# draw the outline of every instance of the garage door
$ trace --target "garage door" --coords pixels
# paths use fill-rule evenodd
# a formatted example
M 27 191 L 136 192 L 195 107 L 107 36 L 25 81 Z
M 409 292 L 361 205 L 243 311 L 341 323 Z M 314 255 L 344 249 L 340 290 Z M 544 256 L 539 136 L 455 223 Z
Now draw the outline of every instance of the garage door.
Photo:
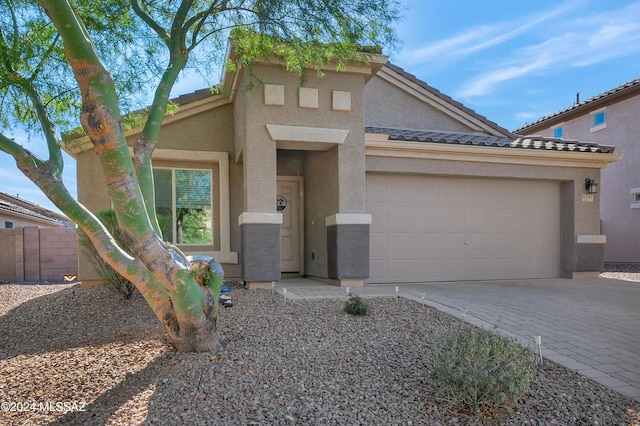
M 542 278 L 559 277 L 560 241 L 560 188 L 558 183 L 539 181 L 437 177 L 401 175 L 367 174 L 367 210 L 372 216 L 370 248 L 370 283 Z

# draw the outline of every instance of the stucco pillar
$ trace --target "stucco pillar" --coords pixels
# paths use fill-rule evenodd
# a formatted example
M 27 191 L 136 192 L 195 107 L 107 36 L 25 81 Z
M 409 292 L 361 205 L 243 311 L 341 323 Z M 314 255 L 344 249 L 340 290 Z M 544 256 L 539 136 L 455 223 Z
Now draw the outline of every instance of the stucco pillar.
M 371 214 L 336 214 L 326 218 L 325 222 L 327 229 L 327 240 L 328 274 L 329 278 L 340 280 L 341 286 L 351 286 L 355 287 L 364 285 L 364 279 L 369 276 L 369 239 L 371 219 Z
M 243 155 L 244 195 L 244 201 L 245 211 L 239 216 L 239 224 L 241 231 L 241 276 L 250 288 L 266 287 L 271 288 L 271 281 L 280 281 L 280 225 L 282 221 L 282 215 L 276 212 L 276 193 L 277 189 L 276 176 L 276 147 L 263 129 L 255 128 L 248 132 Z

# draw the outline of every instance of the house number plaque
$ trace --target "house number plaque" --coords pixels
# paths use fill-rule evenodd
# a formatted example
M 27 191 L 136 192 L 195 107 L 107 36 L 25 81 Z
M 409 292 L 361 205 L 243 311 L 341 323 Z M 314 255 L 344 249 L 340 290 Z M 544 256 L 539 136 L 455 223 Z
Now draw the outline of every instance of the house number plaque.
M 278 194 L 276 198 L 276 205 L 277 211 L 281 211 L 285 209 L 287 205 L 287 200 L 283 195 L 279 194 Z

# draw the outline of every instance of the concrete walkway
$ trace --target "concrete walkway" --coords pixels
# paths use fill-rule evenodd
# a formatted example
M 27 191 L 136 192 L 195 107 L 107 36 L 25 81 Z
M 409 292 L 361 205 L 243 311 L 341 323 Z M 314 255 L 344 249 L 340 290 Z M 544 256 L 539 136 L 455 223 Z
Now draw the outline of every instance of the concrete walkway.
M 470 323 L 487 328 L 497 325 L 504 334 L 522 338 L 536 348 L 534 336 L 541 336 L 543 357 L 574 370 L 626 396 L 640 401 L 640 283 L 608 279 L 536 280 L 434 283 L 389 285 L 369 285 L 362 288 L 350 288 L 351 292 L 365 298 L 397 296 L 421 302 L 459 318 L 463 316 Z M 346 297 L 346 289 L 303 278 L 286 278 L 276 284 L 275 291 L 291 300 Z

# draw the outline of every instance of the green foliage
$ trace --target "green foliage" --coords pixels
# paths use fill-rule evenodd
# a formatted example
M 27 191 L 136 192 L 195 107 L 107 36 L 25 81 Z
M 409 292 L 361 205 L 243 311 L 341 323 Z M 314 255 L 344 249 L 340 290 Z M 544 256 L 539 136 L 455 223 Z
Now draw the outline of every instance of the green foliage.
M 78 230 L 79 240 L 79 244 L 83 252 L 92 263 L 95 270 L 108 287 L 120 294 L 126 299 L 130 299 L 136 290 L 134 285 L 111 267 L 100 255 L 85 233 L 80 229 Z M 119 230 L 115 213 L 112 209 L 104 209 L 96 212 L 96 216 L 104 225 L 120 247 L 126 247 L 123 241 L 121 232 Z
M 344 311 L 349 314 L 356 316 L 367 315 L 370 313 L 370 306 L 357 295 L 350 294 L 347 301 L 345 302 Z
M 486 330 L 476 327 L 469 326 L 458 328 L 448 334 L 433 354 L 431 377 L 437 381 L 437 386 L 442 398 L 448 401 L 453 406 L 476 413 L 482 412 L 490 408 L 505 407 L 516 402 L 528 392 L 532 380 L 535 355 L 530 349 L 520 346 L 513 339 L 498 334 L 496 330 Z

